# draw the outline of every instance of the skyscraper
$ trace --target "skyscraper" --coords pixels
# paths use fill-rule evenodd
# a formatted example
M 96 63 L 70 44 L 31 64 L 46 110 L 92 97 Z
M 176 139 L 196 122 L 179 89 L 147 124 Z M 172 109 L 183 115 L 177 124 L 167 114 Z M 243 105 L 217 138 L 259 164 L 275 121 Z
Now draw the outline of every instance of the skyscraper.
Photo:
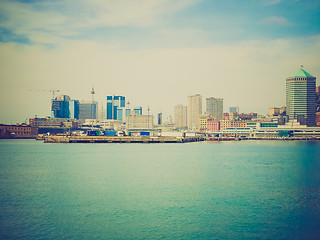
M 316 78 L 301 68 L 294 74 L 286 79 L 286 95 L 287 115 L 289 116 L 289 120 L 297 119 L 299 120 L 303 119 L 307 126 L 314 126 L 316 121 Z
M 51 117 L 54 118 L 70 118 L 77 119 L 79 116 L 79 101 L 77 100 L 71 100 L 69 96 L 65 95 L 62 95 L 52 100 L 51 111 Z
M 79 100 L 70 100 L 69 103 L 69 118 L 76 119 L 80 118 L 79 117 Z
M 211 97 L 206 99 L 206 113 L 211 115 L 217 120 L 222 120 L 223 118 L 223 99 L 221 98 L 215 98 Z
M 157 122 L 158 125 L 162 125 L 162 113 L 158 113 L 158 117 Z
M 107 96 L 107 100 L 106 115 L 106 119 L 123 120 L 124 116 L 123 111 L 124 113 L 125 103 L 125 97 L 123 96 L 118 96 L 112 95 L 114 96 Z
M 179 104 L 181 105 L 176 105 L 174 108 L 174 122 L 176 127 L 179 128 L 186 128 L 187 126 L 187 106 L 186 106 Z
M 187 119 L 188 127 L 190 130 L 197 130 L 199 125 L 199 117 L 201 113 L 202 115 L 202 96 L 199 94 L 195 94 L 197 95 L 188 96 L 188 115 Z

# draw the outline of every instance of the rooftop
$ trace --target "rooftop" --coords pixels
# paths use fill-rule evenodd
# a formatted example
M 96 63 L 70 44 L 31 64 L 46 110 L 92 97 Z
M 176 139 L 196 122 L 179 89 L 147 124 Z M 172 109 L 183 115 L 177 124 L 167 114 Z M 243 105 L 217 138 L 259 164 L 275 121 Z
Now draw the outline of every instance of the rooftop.
M 300 68 L 299 70 L 289 77 L 315 77 L 313 76 L 309 73 L 304 70 L 305 69 Z

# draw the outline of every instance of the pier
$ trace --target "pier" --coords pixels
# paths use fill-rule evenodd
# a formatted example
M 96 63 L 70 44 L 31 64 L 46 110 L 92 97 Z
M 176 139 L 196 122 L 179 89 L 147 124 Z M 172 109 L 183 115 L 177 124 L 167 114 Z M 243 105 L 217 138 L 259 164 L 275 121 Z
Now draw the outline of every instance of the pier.
M 38 140 L 44 140 L 45 143 L 180 143 L 193 142 L 204 141 L 206 138 L 198 137 L 189 137 L 181 138 L 170 136 L 159 136 L 157 137 L 147 136 L 95 136 L 44 136 L 43 138 Z
M 230 141 L 253 140 L 270 140 L 309 141 L 320 141 L 320 137 L 318 136 L 314 137 L 310 136 L 306 137 L 253 137 L 245 138 L 223 137 L 216 138 L 194 137 L 185 137 L 163 136 L 154 137 L 152 136 L 67 136 L 38 136 L 36 140 L 42 140 L 46 143 L 181 143 L 194 142 L 207 141 L 211 142 Z

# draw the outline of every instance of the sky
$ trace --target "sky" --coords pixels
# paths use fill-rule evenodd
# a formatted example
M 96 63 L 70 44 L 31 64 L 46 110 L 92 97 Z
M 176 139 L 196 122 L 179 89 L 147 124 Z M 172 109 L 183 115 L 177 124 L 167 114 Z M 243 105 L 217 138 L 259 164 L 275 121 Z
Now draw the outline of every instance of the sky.
M 211 97 L 224 98 L 224 113 L 232 106 L 239 106 L 241 112 L 255 112 L 266 115 L 269 107 L 280 107 L 285 105 L 285 86 L 286 78 L 296 72 L 302 64 L 304 69 L 317 78 L 319 86 L 320 70 L 320 0 L 138 0 L 9 0 L 0 0 L 0 77 L 1 81 L 0 96 L 0 123 L 14 124 L 24 122 L 36 115 L 40 117 L 50 116 L 50 108 L 53 89 L 60 89 L 59 94 L 69 95 L 72 99 L 91 100 L 90 89 L 94 86 L 96 93 L 94 97 L 99 103 L 99 109 L 105 107 L 106 95 L 124 95 L 132 106 L 142 106 L 145 114 L 149 105 L 151 114 L 163 113 L 165 122 L 173 113 L 174 106 L 178 104 L 187 105 L 187 95 L 201 94 L 203 98 L 203 111 L 205 111 L 205 99 Z

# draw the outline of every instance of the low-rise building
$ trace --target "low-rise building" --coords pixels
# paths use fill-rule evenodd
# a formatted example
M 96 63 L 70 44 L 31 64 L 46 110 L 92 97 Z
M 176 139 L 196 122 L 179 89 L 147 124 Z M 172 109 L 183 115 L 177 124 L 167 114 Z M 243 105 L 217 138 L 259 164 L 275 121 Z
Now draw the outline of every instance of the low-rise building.
M 121 120 L 105 119 L 107 120 L 99 121 L 99 123 L 100 127 L 105 130 L 111 130 L 120 131 L 124 131 L 125 129 L 125 125 Z
M 268 115 L 272 116 L 276 116 L 280 115 L 281 108 L 274 107 L 270 107 L 272 108 L 269 108 L 269 114 Z
M 63 126 L 63 122 L 70 120 L 71 119 L 61 118 L 53 118 L 47 117 L 43 118 L 39 118 L 35 117 L 37 118 L 30 118 L 29 121 L 30 126 L 37 127 L 61 127 Z
M 221 121 L 220 122 L 220 129 L 223 130 L 229 128 L 242 128 L 246 127 L 246 125 L 247 121 L 243 121 L 229 120 L 223 120 Z
M 131 112 L 130 116 L 127 117 L 126 128 L 126 129 L 131 130 L 133 129 L 138 130 L 146 130 L 153 129 L 153 116 L 151 115 L 138 115 L 134 112 Z
M 37 128 L 31 126 L 26 124 L 18 125 L 20 124 L 14 125 L 8 125 L 0 124 L 0 137 L 4 137 L 4 138 L 8 137 L 21 138 L 30 138 L 36 136 L 38 133 Z
M 212 115 L 206 114 L 201 114 L 199 117 L 199 122 L 198 131 L 207 131 L 207 120 L 213 117 L 210 116 Z
M 219 131 L 220 129 L 220 121 L 218 120 L 212 119 L 208 119 L 207 122 L 207 131 Z

